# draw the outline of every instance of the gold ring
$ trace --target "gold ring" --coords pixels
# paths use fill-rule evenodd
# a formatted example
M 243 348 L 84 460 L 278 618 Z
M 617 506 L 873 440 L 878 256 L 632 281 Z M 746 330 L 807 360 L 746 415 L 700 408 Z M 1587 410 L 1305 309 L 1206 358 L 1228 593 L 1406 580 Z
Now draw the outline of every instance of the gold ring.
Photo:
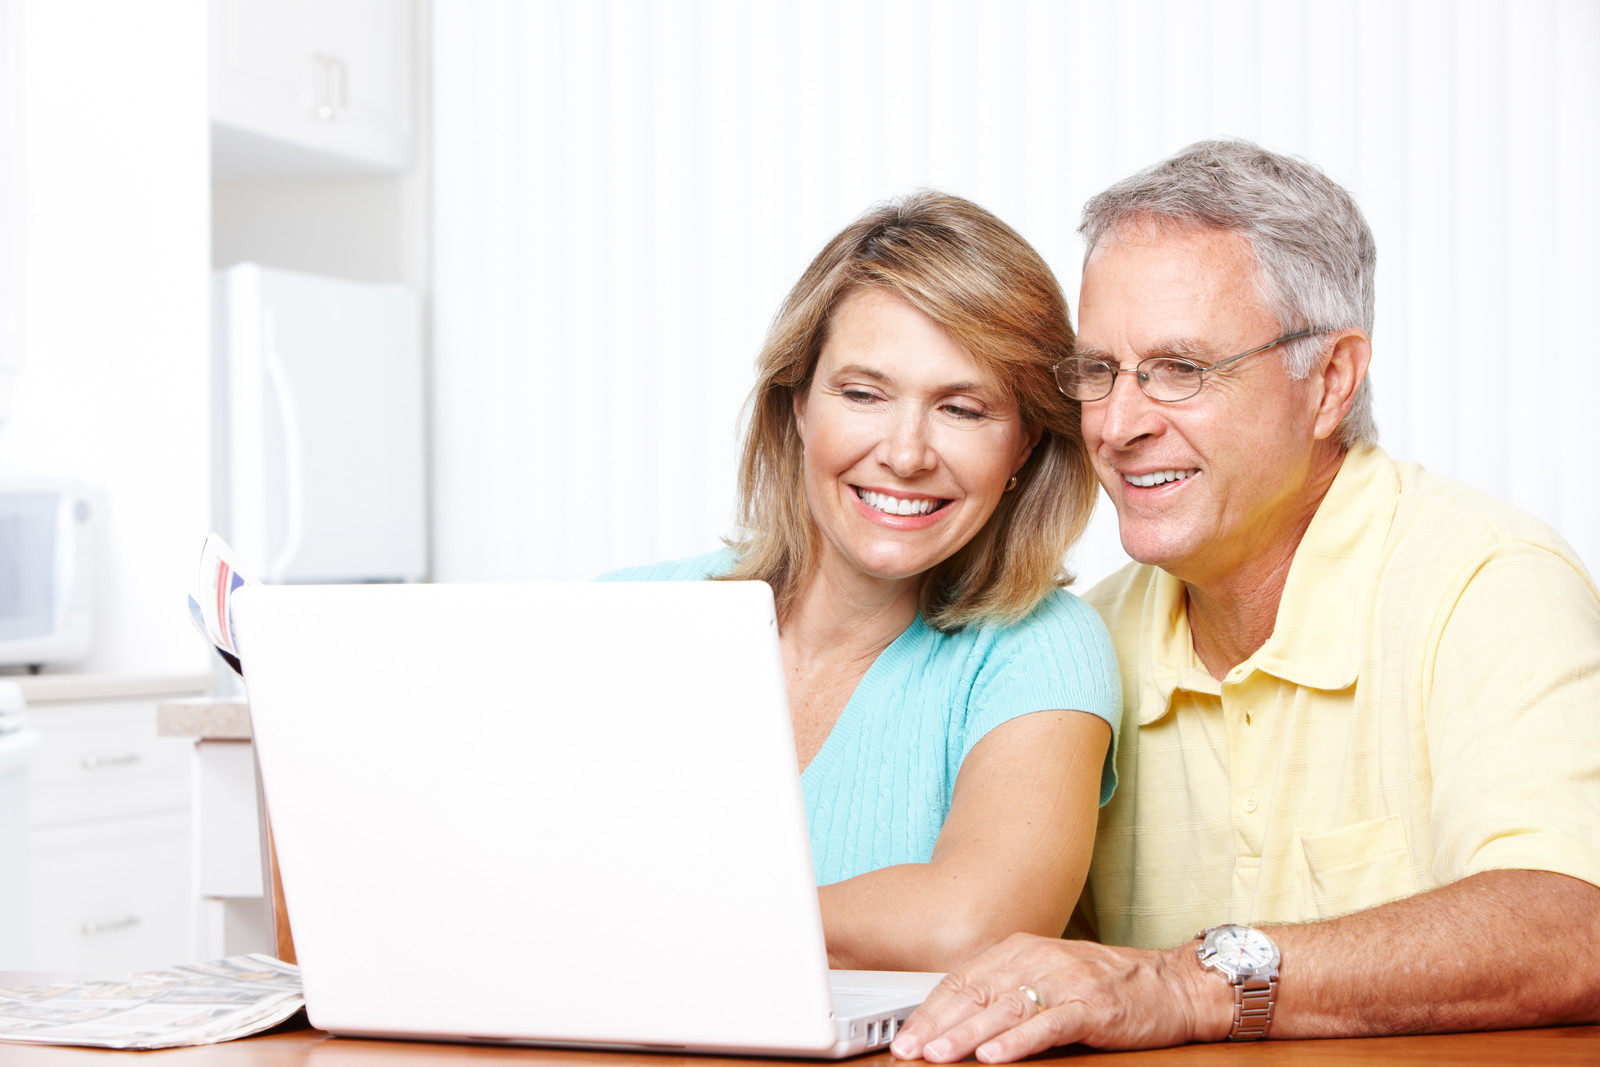
M 1023 984 L 1018 987 L 1019 992 L 1032 1002 L 1038 1012 L 1042 1012 L 1045 1008 L 1040 994 L 1032 985 Z

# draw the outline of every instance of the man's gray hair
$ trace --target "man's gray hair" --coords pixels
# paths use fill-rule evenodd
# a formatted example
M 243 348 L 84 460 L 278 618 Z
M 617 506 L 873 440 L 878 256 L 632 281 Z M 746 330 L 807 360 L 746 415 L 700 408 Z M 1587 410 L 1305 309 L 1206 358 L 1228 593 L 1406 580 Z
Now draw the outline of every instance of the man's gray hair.
M 1238 233 L 1248 241 L 1257 263 L 1257 282 L 1263 304 L 1285 333 L 1307 329 L 1330 332 L 1355 326 L 1373 333 L 1376 245 L 1363 215 L 1350 194 L 1313 165 L 1242 140 L 1200 141 L 1101 192 L 1086 204 L 1080 229 L 1086 240 L 1085 264 L 1101 241 L 1127 223 L 1146 222 L 1183 229 L 1206 228 Z M 1364 379 L 1338 430 L 1345 447 L 1378 440 L 1369 379 Z M 1322 338 L 1314 337 L 1285 345 L 1283 363 L 1293 378 L 1307 378 L 1321 350 Z

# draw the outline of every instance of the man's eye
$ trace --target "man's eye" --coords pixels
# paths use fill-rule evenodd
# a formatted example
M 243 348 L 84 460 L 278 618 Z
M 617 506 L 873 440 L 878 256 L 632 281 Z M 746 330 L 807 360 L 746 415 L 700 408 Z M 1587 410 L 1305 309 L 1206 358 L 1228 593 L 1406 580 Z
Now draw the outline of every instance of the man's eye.
M 1201 367 L 1194 363 L 1183 359 L 1155 358 L 1142 362 L 1140 367 L 1150 378 L 1162 383 L 1188 384 L 1199 379 Z

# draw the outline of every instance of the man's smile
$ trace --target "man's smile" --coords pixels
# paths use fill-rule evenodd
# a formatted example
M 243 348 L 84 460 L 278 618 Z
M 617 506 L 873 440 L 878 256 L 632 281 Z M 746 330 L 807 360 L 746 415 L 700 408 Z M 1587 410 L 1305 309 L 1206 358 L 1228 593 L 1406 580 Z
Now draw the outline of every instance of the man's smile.
M 1169 482 L 1175 482 L 1187 479 L 1198 473 L 1198 469 L 1171 469 L 1159 470 L 1141 474 L 1123 473 L 1122 477 L 1128 483 L 1138 487 L 1153 487 Z

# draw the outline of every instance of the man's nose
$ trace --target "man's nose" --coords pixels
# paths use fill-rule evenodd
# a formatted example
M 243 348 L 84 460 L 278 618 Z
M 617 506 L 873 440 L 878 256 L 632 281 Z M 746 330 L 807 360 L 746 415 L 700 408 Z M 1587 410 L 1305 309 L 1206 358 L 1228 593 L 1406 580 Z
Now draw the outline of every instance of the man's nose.
M 1163 425 L 1159 403 L 1145 394 L 1139 386 L 1137 369 L 1124 366 L 1116 376 L 1110 393 L 1100 400 L 1084 404 L 1086 431 L 1091 420 L 1096 425 L 1099 439 L 1116 448 L 1125 448 L 1142 437 L 1158 433 Z

